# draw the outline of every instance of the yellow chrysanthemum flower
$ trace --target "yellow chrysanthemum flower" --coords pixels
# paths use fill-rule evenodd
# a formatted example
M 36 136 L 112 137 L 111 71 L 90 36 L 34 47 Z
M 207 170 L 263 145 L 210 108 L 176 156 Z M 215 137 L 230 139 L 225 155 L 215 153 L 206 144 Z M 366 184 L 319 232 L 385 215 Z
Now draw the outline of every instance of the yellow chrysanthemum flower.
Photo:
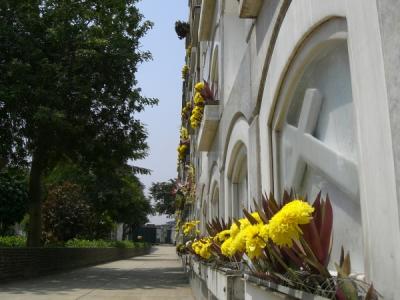
M 186 236 L 189 235 L 196 227 L 198 223 L 199 225 L 199 221 L 195 220 L 191 221 L 184 223 L 182 227 L 184 235 Z
M 190 118 L 191 127 L 195 129 L 196 128 L 201 124 L 201 122 L 203 115 L 204 108 L 200 106 L 195 106 L 195 107 L 192 112 L 192 114 Z
M 181 127 L 180 134 L 181 141 L 182 140 L 187 140 L 189 139 L 189 135 L 188 131 L 186 127 Z
M 260 236 L 260 231 L 262 230 L 263 224 L 259 224 L 255 225 L 252 225 L 248 226 L 244 229 L 245 241 L 246 253 L 249 257 L 251 259 L 258 257 L 262 254 L 263 249 L 265 248 L 266 244 L 265 240 Z
M 232 247 L 234 253 L 243 252 L 245 251 L 246 243 L 246 231 L 243 229 L 241 229 L 237 235 L 233 238 L 232 244 L 231 248 Z
M 251 253 L 247 255 L 254 257 L 261 255 L 261 251 L 265 246 L 265 242 L 258 235 L 259 232 L 264 224 L 257 211 L 251 214 L 254 219 L 259 223 L 253 226 L 247 218 L 238 219 L 240 226 L 235 222 L 231 225 L 230 230 L 230 238 L 226 240 L 221 246 L 221 252 L 224 248 L 223 254 L 227 256 L 232 256 L 237 253 L 245 251 Z M 257 238 L 259 241 L 255 239 L 255 229 L 257 232 Z
M 184 81 L 189 71 L 189 67 L 185 64 L 182 69 L 182 78 Z
M 294 200 L 285 205 L 281 210 L 272 217 L 268 225 L 269 236 L 276 245 L 282 246 L 286 246 L 291 247 L 293 244 L 293 240 L 298 240 L 302 232 L 299 226 L 301 224 L 308 224 L 311 220 L 314 209 L 312 206 L 305 202 L 300 200 Z
M 267 224 L 263 224 L 261 228 L 259 234 L 261 238 L 265 241 L 267 241 L 269 238 L 269 225 Z
M 223 242 L 230 237 L 231 233 L 230 230 L 224 230 L 220 232 L 215 235 L 214 240 L 217 243 L 221 243 Z
M 204 99 L 202 95 L 198 92 L 196 92 L 196 93 L 193 100 L 195 105 L 203 104 L 204 103 Z
M 205 259 L 209 259 L 212 255 L 211 249 L 212 241 L 211 243 L 211 238 L 207 237 L 208 238 L 203 238 L 192 243 L 192 248 L 195 253 L 201 257 Z
M 200 93 L 204 88 L 205 85 L 204 82 L 198 82 L 197 84 L 196 82 L 195 89 L 196 91 Z
M 226 239 L 221 246 L 221 253 L 226 256 L 229 257 L 233 256 L 234 255 L 232 250 L 232 244 L 233 238 L 231 237 L 227 239 Z

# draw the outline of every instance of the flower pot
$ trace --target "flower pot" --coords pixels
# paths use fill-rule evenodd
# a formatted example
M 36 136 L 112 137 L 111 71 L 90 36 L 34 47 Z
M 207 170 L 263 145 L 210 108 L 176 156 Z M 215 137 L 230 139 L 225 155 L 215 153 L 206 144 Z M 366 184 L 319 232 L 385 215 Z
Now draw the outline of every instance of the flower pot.
M 190 283 L 192 288 L 193 294 L 196 299 L 239 300 L 244 300 L 244 283 L 242 279 L 242 272 L 224 268 L 217 268 L 210 264 L 192 259 L 192 270 L 190 278 Z
M 213 295 L 208 299 L 230 300 L 240 300 L 244 299 L 244 282 L 242 279 L 242 272 L 229 269 L 217 268 L 213 268 L 209 267 L 208 270 L 207 282 L 207 286 L 209 291 L 209 296 Z
M 260 279 L 251 275 L 244 274 L 245 300 L 256 300 L 260 299 L 277 300 L 294 300 L 298 299 L 305 300 L 327 300 L 329 299 L 318 295 L 314 295 L 306 292 L 294 289 L 281 285 Z

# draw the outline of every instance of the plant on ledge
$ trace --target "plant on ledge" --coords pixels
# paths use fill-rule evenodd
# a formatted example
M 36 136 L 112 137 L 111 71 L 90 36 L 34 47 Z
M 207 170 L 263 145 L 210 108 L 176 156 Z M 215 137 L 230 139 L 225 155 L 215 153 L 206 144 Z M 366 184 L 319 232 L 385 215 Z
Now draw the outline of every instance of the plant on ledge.
M 182 127 L 180 131 L 180 143 L 177 149 L 178 153 L 178 160 L 181 161 L 185 161 L 185 159 L 190 147 L 190 142 L 189 135 L 187 129 L 188 128 Z
M 189 72 L 189 67 L 185 64 L 183 67 L 181 73 L 182 71 L 182 80 L 185 80 L 186 79 Z
M 379 295 L 372 285 L 357 279 L 350 275 L 350 257 L 348 253 L 345 257 L 343 249 L 341 254 L 340 263 L 336 265 L 337 275 L 333 275 L 328 268 L 333 240 L 332 236 L 333 218 L 333 210 L 328 196 L 324 199 L 318 194 L 313 204 L 309 204 L 306 200 L 294 194 L 285 191 L 281 202 L 276 201 L 273 195 L 263 197 L 260 205 L 254 203 L 255 210 L 251 212 L 243 210 L 245 217 L 238 220 L 234 219 L 230 225 L 213 219 L 207 226 L 210 237 L 203 237 L 191 245 L 199 258 L 205 261 L 216 261 L 221 263 L 241 260 L 246 266 L 243 270 L 248 273 L 248 280 L 258 282 L 263 281 L 322 296 L 330 299 L 343 300 L 364 299 L 368 300 L 379 299 Z
M 183 21 L 179 21 L 179 20 L 175 22 L 175 30 L 177 34 L 179 39 L 183 39 L 186 38 L 189 33 L 190 29 L 190 27 L 189 23 Z
M 195 94 L 193 99 L 194 105 L 190 119 L 190 123 L 192 128 L 194 129 L 199 127 L 201 123 L 203 116 L 204 110 L 204 106 L 210 104 L 215 104 L 218 102 L 214 98 L 213 92 L 206 81 L 201 81 L 203 82 L 198 82 L 195 86 Z

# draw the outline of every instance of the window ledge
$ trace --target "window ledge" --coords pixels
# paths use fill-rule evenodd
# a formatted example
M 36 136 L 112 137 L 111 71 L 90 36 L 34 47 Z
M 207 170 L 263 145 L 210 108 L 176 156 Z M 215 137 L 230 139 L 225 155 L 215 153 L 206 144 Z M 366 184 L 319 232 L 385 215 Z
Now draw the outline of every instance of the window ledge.
M 262 0 L 240 0 L 239 9 L 239 17 L 242 18 L 257 18 L 258 15 L 264 1 Z
M 198 151 L 208 151 L 210 150 L 219 125 L 219 105 L 206 105 L 204 109 L 203 119 L 199 130 L 198 145 Z

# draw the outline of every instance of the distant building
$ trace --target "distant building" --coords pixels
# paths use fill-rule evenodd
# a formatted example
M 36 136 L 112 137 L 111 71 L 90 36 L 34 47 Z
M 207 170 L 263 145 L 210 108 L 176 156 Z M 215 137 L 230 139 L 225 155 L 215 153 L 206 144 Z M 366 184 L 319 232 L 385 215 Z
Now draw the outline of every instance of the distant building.
M 175 243 L 175 221 L 171 221 L 166 224 L 161 225 L 147 224 L 138 228 L 133 231 L 131 238 L 134 241 L 143 241 L 148 242 L 154 244 L 171 244 Z

